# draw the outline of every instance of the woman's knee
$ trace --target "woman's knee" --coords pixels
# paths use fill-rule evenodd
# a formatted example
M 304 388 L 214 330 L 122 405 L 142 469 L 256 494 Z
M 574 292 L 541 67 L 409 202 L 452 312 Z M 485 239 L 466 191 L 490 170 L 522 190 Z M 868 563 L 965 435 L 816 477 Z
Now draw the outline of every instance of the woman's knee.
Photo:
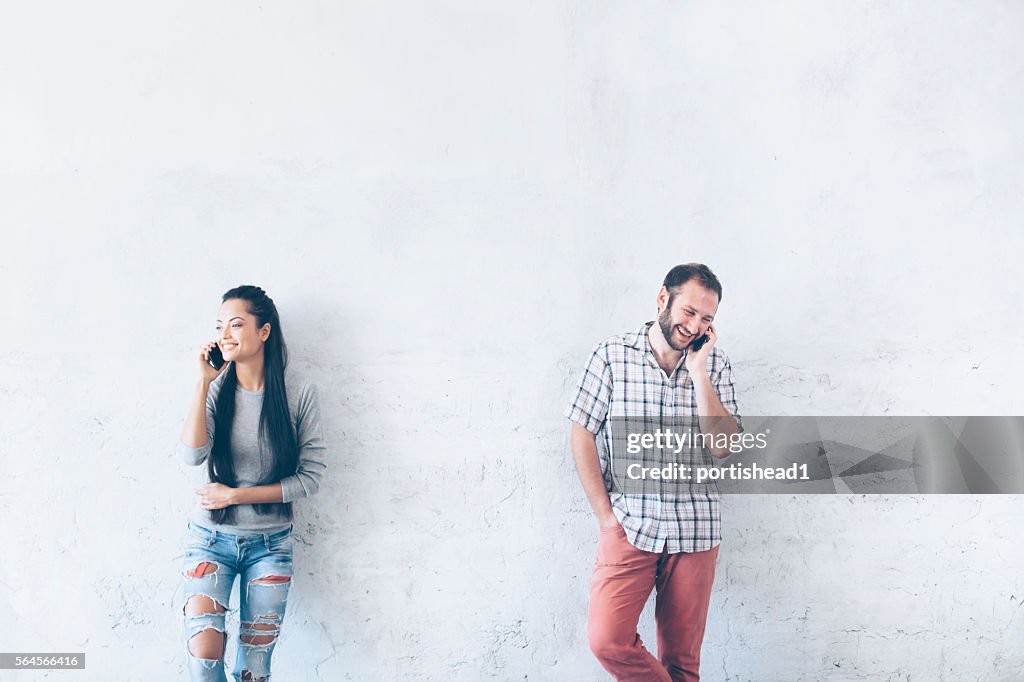
M 222 660 L 224 652 L 224 634 L 212 628 L 208 628 L 197 633 L 190 638 L 188 644 L 189 652 L 196 658 L 212 660 Z
M 186 616 L 191 617 L 214 614 L 223 614 L 226 610 L 223 606 L 210 597 L 203 595 L 193 595 L 187 599 L 184 608 L 184 612 Z
M 203 595 L 194 595 L 185 602 L 184 611 L 189 627 L 188 651 L 196 658 L 212 660 L 221 660 L 224 654 L 225 646 L 225 638 L 223 630 L 223 620 L 226 609 L 211 598 Z

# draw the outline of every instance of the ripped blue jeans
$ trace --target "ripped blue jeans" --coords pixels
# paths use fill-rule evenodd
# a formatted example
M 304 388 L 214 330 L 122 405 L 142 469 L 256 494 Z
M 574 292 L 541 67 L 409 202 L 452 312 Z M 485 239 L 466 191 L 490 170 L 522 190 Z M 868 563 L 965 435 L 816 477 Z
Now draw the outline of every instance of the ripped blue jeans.
M 189 523 L 183 567 L 186 641 L 186 653 L 190 678 L 193 682 L 226 682 L 224 659 L 227 642 L 225 623 L 230 593 L 236 576 L 240 577 L 240 625 L 239 640 L 232 678 L 237 681 L 265 682 L 270 679 L 271 657 L 283 622 L 292 573 L 292 528 L 270 534 L 234 535 L 214 531 L 193 523 Z M 193 637 L 205 631 L 221 632 L 219 638 L 208 633 L 193 641 Z

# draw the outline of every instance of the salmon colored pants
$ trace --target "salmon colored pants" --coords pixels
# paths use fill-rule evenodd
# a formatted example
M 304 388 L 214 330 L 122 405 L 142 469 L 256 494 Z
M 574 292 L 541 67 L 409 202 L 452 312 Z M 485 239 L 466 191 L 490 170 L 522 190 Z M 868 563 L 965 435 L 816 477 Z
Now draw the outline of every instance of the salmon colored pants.
M 703 552 L 685 553 L 647 552 L 636 548 L 629 543 L 621 526 L 601 529 L 596 561 L 592 575 L 588 623 L 588 638 L 591 649 L 600 662 L 617 680 L 641 682 L 698 682 L 700 656 L 719 546 Z M 639 618 L 651 592 L 656 587 L 657 646 L 661 661 L 647 651 L 637 632 Z

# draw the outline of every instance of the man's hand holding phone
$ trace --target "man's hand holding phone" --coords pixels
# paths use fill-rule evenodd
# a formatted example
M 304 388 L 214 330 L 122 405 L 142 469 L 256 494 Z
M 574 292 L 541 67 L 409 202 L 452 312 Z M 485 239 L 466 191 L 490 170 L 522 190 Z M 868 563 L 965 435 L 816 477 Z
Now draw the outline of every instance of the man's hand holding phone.
M 684 366 L 691 374 L 706 371 L 707 363 L 712 348 L 716 342 L 718 337 L 715 329 L 713 325 L 709 325 L 704 336 L 697 339 L 691 343 L 684 361 Z

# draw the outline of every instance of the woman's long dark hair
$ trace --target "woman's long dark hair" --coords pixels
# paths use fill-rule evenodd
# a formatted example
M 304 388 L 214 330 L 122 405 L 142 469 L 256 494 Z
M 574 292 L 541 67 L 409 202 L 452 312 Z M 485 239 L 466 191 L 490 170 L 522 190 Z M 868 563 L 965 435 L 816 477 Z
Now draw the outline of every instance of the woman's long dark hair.
M 270 333 L 264 344 L 264 393 L 258 429 L 260 447 L 269 446 L 273 461 L 272 470 L 261 485 L 274 483 L 296 472 L 298 460 L 297 439 L 287 400 L 284 371 L 287 364 L 287 351 L 275 303 L 260 287 L 245 285 L 230 290 L 223 294 L 222 302 L 234 299 L 246 301 L 249 314 L 257 317 L 257 329 L 270 322 Z M 231 433 L 235 410 L 237 379 L 234 362 L 225 371 L 216 401 L 216 426 L 212 451 L 208 461 L 209 480 L 231 487 L 237 486 L 231 450 Z M 254 505 L 258 514 L 266 514 L 281 510 L 290 520 L 292 512 L 290 503 L 266 503 Z M 210 511 L 212 519 L 216 524 L 231 524 L 235 518 L 235 506 Z

